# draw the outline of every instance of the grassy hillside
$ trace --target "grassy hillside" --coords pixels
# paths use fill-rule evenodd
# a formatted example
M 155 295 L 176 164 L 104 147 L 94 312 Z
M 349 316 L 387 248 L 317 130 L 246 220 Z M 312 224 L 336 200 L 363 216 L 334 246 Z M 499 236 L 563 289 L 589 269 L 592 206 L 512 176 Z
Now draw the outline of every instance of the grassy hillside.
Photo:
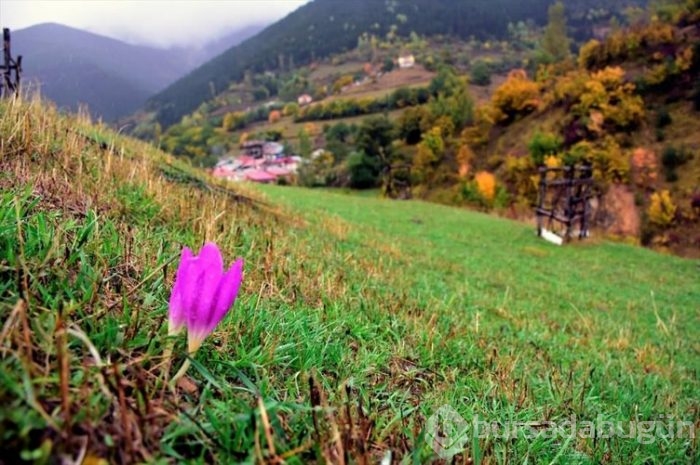
M 571 420 L 698 422 L 698 306 L 700 295 L 698 262 L 660 255 L 644 249 L 598 241 L 557 248 L 537 240 L 532 227 L 471 212 L 418 202 L 398 202 L 274 187 L 232 189 L 220 186 L 153 148 L 33 103 L 2 101 L 0 111 L 0 412 L 3 461 L 47 463 L 49 457 L 92 463 L 377 463 L 391 451 L 393 463 L 442 463 L 426 440 L 443 431 L 431 418 L 441 406 L 450 406 L 470 423 L 475 416 L 490 423 L 529 422 L 529 437 L 480 437 L 470 428 L 453 463 L 692 463 L 700 458 L 697 441 L 664 431 L 632 433 L 633 439 L 553 436 L 547 422 Z M 181 246 L 199 248 L 206 239 L 219 243 L 229 263 L 239 256 L 245 259 L 245 279 L 234 309 L 194 357 L 188 373 L 172 391 L 165 384 L 184 360 L 184 339 L 167 337 L 167 304 Z M 165 355 L 174 342 L 173 360 Z

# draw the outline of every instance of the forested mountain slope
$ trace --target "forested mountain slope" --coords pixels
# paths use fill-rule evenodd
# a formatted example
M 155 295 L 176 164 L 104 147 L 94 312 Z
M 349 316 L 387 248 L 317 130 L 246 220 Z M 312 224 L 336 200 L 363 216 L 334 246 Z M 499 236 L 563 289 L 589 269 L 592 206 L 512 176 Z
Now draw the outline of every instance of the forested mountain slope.
M 181 117 L 191 112 L 199 105 L 225 89 L 229 83 L 242 80 L 245 71 L 258 72 L 275 69 L 283 70 L 353 48 L 364 33 L 383 36 L 389 33 L 406 36 L 414 32 L 420 35 L 452 35 L 464 38 L 473 36 L 480 39 L 505 37 L 509 23 L 530 20 L 538 24 L 545 24 L 550 0 L 387 0 L 382 2 L 373 0 L 358 0 L 347 2 L 328 0 L 314 0 L 240 45 L 232 48 L 174 83 L 149 101 L 148 109 L 156 112 L 159 123 L 165 128 L 179 121 Z M 620 12 L 626 5 L 647 3 L 640 0 L 615 1 L 589 0 L 579 1 L 565 0 L 572 26 L 584 29 L 591 19 Z

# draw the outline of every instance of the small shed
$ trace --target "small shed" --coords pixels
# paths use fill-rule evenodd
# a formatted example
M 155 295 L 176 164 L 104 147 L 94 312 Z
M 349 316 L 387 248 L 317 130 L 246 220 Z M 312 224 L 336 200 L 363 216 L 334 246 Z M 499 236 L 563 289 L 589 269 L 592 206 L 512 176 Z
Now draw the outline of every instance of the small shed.
M 416 65 L 415 64 L 415 59 L 414 55 L 411 54 L 407 55 L 403 55 L 398 58 L 398 64 L 401 69 L 411 68 Z

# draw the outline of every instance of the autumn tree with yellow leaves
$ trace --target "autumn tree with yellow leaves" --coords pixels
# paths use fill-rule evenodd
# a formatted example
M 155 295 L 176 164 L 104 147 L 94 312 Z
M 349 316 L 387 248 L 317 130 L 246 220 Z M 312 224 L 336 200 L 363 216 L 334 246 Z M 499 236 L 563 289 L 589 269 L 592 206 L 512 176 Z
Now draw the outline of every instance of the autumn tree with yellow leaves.
M 491 101 L 496 121 L 506 124 L 537 109 L 540 104 L 540 89 L 538 84 L 530 79 L 524 70 L 514 70 L 509 73 L 507 80 L 500 86 L 495 91 Z
M 625 80 L 625 71 L 618 67 L 607 67 L 599 71 L 592 73 L 589 80 L 584 84 L 583 91 L 578 99 L 578 103 L 573 106 L 573 111 L 582 116 L 589 116 L 595 112 L 600 112 L 606 124 L 612 125 L 614 129 L 628 129 L 634 127 L 640 123 L 645 116 L 643 98 L 634 93 L 635 85 Z

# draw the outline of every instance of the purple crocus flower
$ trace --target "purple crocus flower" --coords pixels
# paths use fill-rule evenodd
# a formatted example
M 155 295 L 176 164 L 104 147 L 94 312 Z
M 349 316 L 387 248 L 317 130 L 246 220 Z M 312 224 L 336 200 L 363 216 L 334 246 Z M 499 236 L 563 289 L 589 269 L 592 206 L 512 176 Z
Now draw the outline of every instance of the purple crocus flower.
M 239 259 L 224 273 L 222 254 L 215 243 L 206 243 L 196 257 L 188 247 L 183 248 L 169 304 L 169 335 L 177 334 L 183 327 L 187 327 L 189 353 L 194 353 L 227 313 L 234 303 L 242 281 L 243 260 Z

